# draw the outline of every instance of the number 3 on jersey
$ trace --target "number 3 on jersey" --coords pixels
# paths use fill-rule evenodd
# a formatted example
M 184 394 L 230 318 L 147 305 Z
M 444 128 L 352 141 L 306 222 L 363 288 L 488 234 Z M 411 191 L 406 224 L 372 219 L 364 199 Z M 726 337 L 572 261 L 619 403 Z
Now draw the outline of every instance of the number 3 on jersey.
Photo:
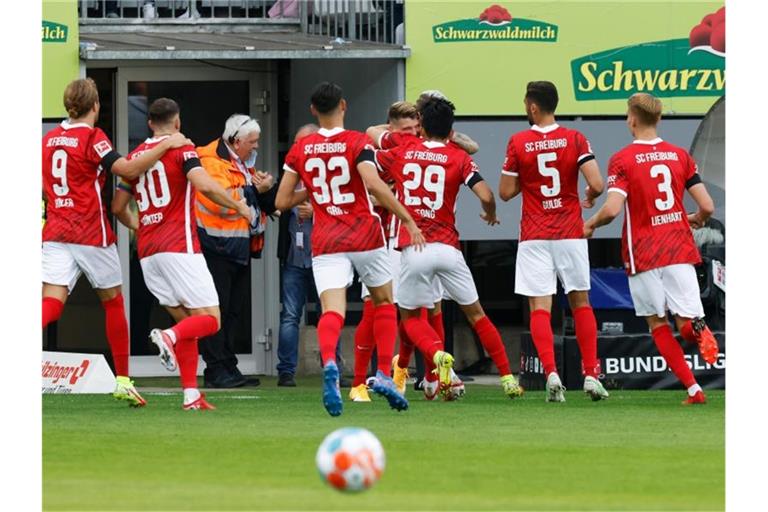
M 305 169 L 308 174 L 317 171 L 317 175 L 312 179 L 312 185 L 317 190 L 312 193 L 318 205 L 326 204 L 331 202 L 335 205 L 340 205 L 354 202 L 355 198 L 353 192 L 342 193 L 340 188 L 349 183 L 351 179 L 349 165 L 346 158 L 342 156 L 335 156 L 330 158 L 327 165 L 322 159 L 316 157 L 306 160 Z M 338 170 L 342 171 L 337 175 L 332 177 L 328 183 L 328 172 Z
M 557 154 L 553 152 L 549 152 L 547 153 L 539 153 L 537 156 L 538 170 L 541 175 L 552 179 L 552 186 L 541 185 L 540 189 L 543 196 L 546 197 L 553 197 L 559 195 L 561 188 L 559 171 L 554 167 L 548 167 L 547 163 L 556 161 Z
M 657 164 L 652 167 L 650 171 L 651 177 L 656 178 L 661 175 L 663 179 L 658 185 L 658 190 L 664 194 L 664 198 L 657 198 L 655 201 L 656 208 L 660 211 L 665 211 L 671 209 L 674 205 L 674 197 L 671 185 L 671 172 L 668 166 L 663 164 Z

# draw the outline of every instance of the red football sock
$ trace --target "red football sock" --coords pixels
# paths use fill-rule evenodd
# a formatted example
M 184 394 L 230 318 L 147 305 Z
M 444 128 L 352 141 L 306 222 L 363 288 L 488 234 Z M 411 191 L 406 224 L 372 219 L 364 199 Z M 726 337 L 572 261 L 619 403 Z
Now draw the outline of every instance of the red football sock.
M 169 329 L 175 337 L 175 341 L 193 338 L 203 338 L 215 334 L 219 329 L 218 323 L 215 317 L 211 315 L 193 315 L 182 320 Z
M 599 373 L 597 354 L 597 328 L 596 321 L 592 307 L 588 305 L 573 309 L 573 316 L 575 324 L 575 332 L 582 360 L 583 374 L 586 376 L 597 377 Z
M 109 343 L 114 364 L 115 370 L 117 376 L 129 376 L 129 329 L 125 313 L 124 302 L 122 294 L 119 294 L 113 299 L 101 302 L 105 312 L 106 335 Z
M 691 320 L 687 320 L 680 329 L 680 333 L 684 340 L 694 343 L 699 342 L 694 332 Z
M 374 312 L 374 335 L 376 340 L 377 356 L 377 369 L 389 377 L 391 374 L 391 366 L 397 334 L 397 312 L 394 304 L 386 304 L 375 307 Z
M 428 322 L 435 332 L 444 343 L 445 340 L 445 335 L 443 321 L 443 316 L 441 312 L 428 317 Z
M 652 330 L 652 337 L 660 353 L 663 357 L 672 371 L 687 389 L 697 383 L 691 370 L 687 365 L 682 348 L 675 338 L 669 325 L 662 325 Z
M 175 345 L 175 351 L 180 374 L 182 389 L 197 388 L 198 351 L 198 342 L 196 338 L 179 338 Z
M 554 356 L 554 337 L 551 325 L 551 316 L 550 312 L 542 309 L 531 311 L 530 318 L 530 331 L 540 360 L 544 368 L 545 377 L 554 372 L 557 372 Z
M 402 368 L 406 368 L 409 366 L 411 357 L 414 351 L 415 347 L 413 343 L 410 339 L 404 327 L 404 323 L 402 320 L 399 324 L 399 333 L 400 343 L 399 350 L 398 367 Z
M 510 364 L 500 334 L 495 326 L 487 316 L 483 316 L 480 320 L 477 321 L 473 327 L 479 338 L 482 345 L 489 354 L 497 367 L 501 376 L 511 374 Z
M 61 317 L 64 307 L 64 303 L 53 297 L 42 297 L 42 327 L 44 328 L 51 323 L 56 321 Z
M 354 340 L 354 375 L 353 386 L 357 386 L 365 382 L 375 343 L 374 336 L 374 306 L 372 300 L 364 301 L 362 318 L 355 331 Z
M 327 311 L 320 316 L 317 327 L 317 333 L 322 362 L 324 367 L 329 362 L 336 362 L 335 356 L 337 343 L 344 323 L 344 317 L 340 314 L 334 311 Z
M 426 365 L 434 370 L 433 357 L 436 352 L 443 349 L 443 343 L 428 323 L 420 318 L 411 318 L 403 322 L 404 327 L 410 340 L 412 340 L 414 344 L 424 355 Z

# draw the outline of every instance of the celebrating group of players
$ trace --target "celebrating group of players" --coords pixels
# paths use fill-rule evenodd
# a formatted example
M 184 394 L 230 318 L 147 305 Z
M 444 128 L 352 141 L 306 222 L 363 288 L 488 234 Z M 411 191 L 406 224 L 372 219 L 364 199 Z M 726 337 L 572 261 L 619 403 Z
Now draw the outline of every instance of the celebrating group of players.
M 316 327 L 323 368 L 323 403 L 330 416 L 341 415 L 343 407 L 335 354 L 346 311 L 346 290 L 358 273 L 367 298 L 355 338 L 355 378 L 349 399 L 369 402 L 368 389 L 383 396 L 394 410 L 408 409 L 405 391 L 410 359 L 415 347 L 426 357 L 425 398 L 453 400 L 463 395 L 465 388 L 453 370 L 453 356 L 444 351 L 440 301 L 446 297 L 457 302 L 499 371 L 503 392 L 513 399 L 524 393 L 512 372 L 501 336 L 481 306 L 472 276 L 460 250 L 455 211 L 462 183 L 480 199 L 482 219 L 490 226 L 498 224 L 494 195 L 470 155 L 478 147 L 471 139 L 453 131 L 454 105 L 436 90 L 422 94 L 415 106 L 401 101 L 390 109 L 390 124 L 371 127 L 364 133 L 343 128 L 347 105 L 337 84 L 319 83 L 312 95 L 310 109 L 320 128 L 296 141 L 287 156 L 275 203 L 282 212 L 308 200 L 313 206 L 312 269 L 323 312 Z M 687 152 L 658 138 L 656 128 L 662 109 L 661 101 L 647 94 L 634 94 L 628 101 L 627 125 L 636 140 L 613 156 L 609 164 L 607 200 L 596 214 L 584 223 L 580 207 L 592 208 L 605 186 L 587 138 L 556 123 L 557 90 L 551 82 L 530 82 L 523 97 L 531 128 L 510 137 L 498 192 L 504 202 L 522 193 L 523 203 L 514 292 L 529 297 L 531 333 L 546 375 L 546 399 L 557 403 L 566 400 L 555 362 L 550 312 L 558 278 L 573 310 L 584 375 L 584 390 L 594 401 L 609 397 L 599 379 L 596 321 L 587 297 L 590 286 L 587 238 L 625 209 L 622 251 L 637 315 L 646 318 L 657 348 L 689 393 L 684 403 L 697 404 L 706 402 L 666 318 L 669 309 L 684 340 L 698 344 L 705 361 L 714 362 L 718 354 L 717 342 L 705 323 L 694 266 L 700 259 L 690 230 L 705 223 L 715 208 Z M 250 218 L 251 210 L 206 176 L 192 144 L 180 134 L 179 107 L 170 99 L 157 99 L 149 109 L 149 124 L 155 134 L 126 158 L 121 157 L 95 123 L 98 116 L 98 96 L 92 81 L 81 80 L 71 83 L 64 95 L 70 118 L 43 138 L 43 175 L 48 219 L 43 234 L 43 327 L 60 316 L 68 293 L 83 272 L 101 297 L 107 316 L 107 332 L 118 376 L 115 396 L 136 405 L 146 404 L 128 377 L 128 331 L 120 289 L 120 270 L 112 233 L 99 195 L 108 170 L 122 179 L 112 207 L 121 222 L 138 231 L 139 255 L 147 286 L 178 322 L 170 330 L 153 330 L 150 339 L 158 346 L 163 364 L 181 373 L 185 409 L 213 409 L 196 386 L 197 339 L 215 333 L 220 324 L 216 291 L 200 251 L 195 229 L 194 188 L 232 214 Z M 378 355 L 378 373 L 366 382 L 365 376 L 374 345 Z M 697 203 L 699 211 L 687 215 L 682 207 L 685 189 Z M 580 172 L 588 184 L 581 201 L 578 186 Z M 138 217 L 127 208 L 131 196 L 137 200 Z M 399 354 L 393 354 L 399 332 Z

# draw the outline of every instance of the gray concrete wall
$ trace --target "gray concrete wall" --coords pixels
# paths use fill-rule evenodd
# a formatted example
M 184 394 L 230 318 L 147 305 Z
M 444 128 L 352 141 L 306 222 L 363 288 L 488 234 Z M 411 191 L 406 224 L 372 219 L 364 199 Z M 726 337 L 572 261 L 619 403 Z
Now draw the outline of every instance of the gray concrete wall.
M 479 143 L 481 149 L 474 157 L 484 178 L 494 191 L 498 191 L 498 183 L 508 141 L 511 134 L 529 128 L 527 121 L 485 120 L 460 120 L 455 125 L 455 129 L 469 135 Z M 498 210 L 501 225 L 493 227 L 486 226 L 479 218 L 480 204 L 471 191 L 462 188 L 457 207 L 458 228 L 463 240 L 497 240 L 516 239 L 519 235 L 521 199 L 516 198 L 507 203 L 499 203 Z M 562 125 L 579 130 L 590 140 L 602 173 L 605 178 L 610 156 L 632 141 L 624 120 L 594 120 L 562 121 Z M 689 150 L 700 121 L 698 119 L 664 119 L 660 126 L 660 137 Z M 618 219 L 613 223 L 597 231 L 596 238 L 617 238 L 621 236 L 621 223 Z M 586 210 L 583 217 L 587 218 L 596 210 Z M 586 186 L 582 176 L 580 190 Z M 602 203 L 602 199 L 598 199 L 598 206 Z
M 398 59 L 381 59 L 361 60 L 291 60 L 291 69 L 289 133 L 293 134 L 299 126 L 314 121 L 309 110 L 311 92 L 317 84 L 323 81 L 333 81 L 342 87 L 348 106 L 345 124 L 347 128 L 363 131 L 369 126 L 386 122 L 386 113 L 390 104 L 400 99 L 402 88 L 398 86 Z

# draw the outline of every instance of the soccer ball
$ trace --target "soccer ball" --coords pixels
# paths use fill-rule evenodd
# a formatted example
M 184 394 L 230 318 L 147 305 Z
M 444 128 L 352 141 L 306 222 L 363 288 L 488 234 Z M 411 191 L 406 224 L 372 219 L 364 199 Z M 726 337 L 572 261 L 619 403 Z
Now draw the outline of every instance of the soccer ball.
M 369 488 L 378 481 L 385 467 L 385 456 L 383 448 L 378 439 L 368 430 L 361 428 L 341 428 L 327 435 L 318 449 L 316 456 L 316 464 L 322 479 L 337 490 L 345 492 L 358 492 Z

